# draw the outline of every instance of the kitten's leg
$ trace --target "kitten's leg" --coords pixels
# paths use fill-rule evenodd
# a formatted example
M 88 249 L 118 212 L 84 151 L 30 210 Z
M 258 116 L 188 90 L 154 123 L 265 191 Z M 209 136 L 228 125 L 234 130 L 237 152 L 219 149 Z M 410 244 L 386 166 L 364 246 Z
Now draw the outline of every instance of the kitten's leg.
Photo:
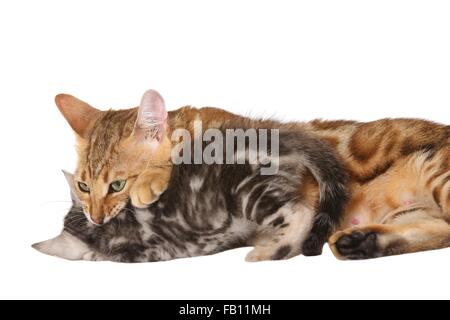
M 130 191 L 130 195 L 131 201 L 134 206 L 138 208 L 145 208 L 150 204 L 156 201 L 162 193 L 166 190 L 170 180 L 171 170 L 165 167 L 163 168 L 156 168 L 148 169 L 143 172 L 139 175 L 137 179 L 134 183 Z
M 269 260 L 277 260 L 288 259 L 301 254 L 303 243 L 307 237 L 312 227 L 315 213 L 314 209 L 308 207 L 297 203 L 295 206 L 286 206 L 282 208 L 275 214 L 267 218 L 263 222 L 259 231 L 260 237 L 254 240 L 255 248 L 247 254 L 246 260 L 250 262 Z
M 60 235 L 52 239 L 38 243 L 32 245 L 32 247 L 42 253 L 53 256 L 69 260 L 83 260 L 96 261 L 103 260 L 101 256 L 97 254 L 93 251 L 83 242 L 79 239 L 64 230 Z
M 444 219 L 440 218 L 441 214 L 439 210 L 426 208 L 417 208 L 416 210 L 401 214 L 391 219 L 384 224 L 375 224 L 357 228 L 352 228 L 338 232 L 329 239 L 329 243 L 334 255 L 338 258 L 343 260 L 348 259 L 352 260 L 373 258 L 429 250 L 445 248 L 450 246 L 450 226 Z

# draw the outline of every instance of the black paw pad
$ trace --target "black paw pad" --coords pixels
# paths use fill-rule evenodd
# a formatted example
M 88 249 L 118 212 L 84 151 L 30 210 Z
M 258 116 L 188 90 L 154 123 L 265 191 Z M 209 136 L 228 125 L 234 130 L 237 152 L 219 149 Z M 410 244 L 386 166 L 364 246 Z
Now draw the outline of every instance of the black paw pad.
M 374 258 L 379 256 L 379 249 L 377 243 L 377 234 L 373 232 L 366 232 L 357 230 L 353 232 L 349 235 L 345 235 L 340 238 L 335 244 L 336 248 L 341 255 L 346 258 L 352 260 L 356 260 Z

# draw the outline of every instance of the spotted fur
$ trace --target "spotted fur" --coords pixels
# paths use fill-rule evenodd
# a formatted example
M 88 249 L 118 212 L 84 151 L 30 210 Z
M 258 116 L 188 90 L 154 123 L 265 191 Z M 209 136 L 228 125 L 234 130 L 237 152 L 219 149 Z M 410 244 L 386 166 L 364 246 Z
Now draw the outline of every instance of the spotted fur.
M 65 219 L 63 232 L 60 237 L 34 246 L 42 252 L 70 259 L 105 260 L 124 262 L 138 262 L 157 261 L 212 254 L 240 246 L 255 246 L 247 257 L 247 261 L 277 260 L 290 258 L 301 253 L 303 244 L 311 230 L 319 209 L 321 215 L 338 216 L 346 198 L 346 174 L 326 144 L 301 131 L 283 130 L 280 133 L 279 170 L 276 175 L 261 175 L 261 165 L 246 164 L 178 165 L 173 167 L 168 188 L 157 201 L 142 210 L 134 207 L 129 202 L 110 223 L 97 226 L 90 223 L 83 212 L 82 203 L 74 194 L 74 205 Z M 60 246 L 71 247 L 66 255 Z M 70 175 L 69 182 L 73 189 L 75 180 Z M 245 122 L 236 123 L 239 128 L 245 128 Z M 229 128 L 229 123 L 221 129 Z
M 346 121 L 333 122 L 317 120 L 300 126 L 328 142 L 339 154 L 350 176 L 349 184 L 350 200 L 346 206 L 339 227 L 339 231 L 328 240 L 336 256 L 341 259 L 363 259 L 428 250 L 444 248 L 450 245 L 450 126 L 417 119 L 385 119 L 366 123 Z
M 297 161 L 300 167 L 307 165 L 308 171 L 313 176 L 306 179 L 303 186 L 297 191 L 300 196 L 319 196 L 313 201 L 317 211 L 311 235 L 305 242 L 304 253 L 309 254 L 320 252 L 324 243 L 337 224 L 346 198 L 345 185 L 346 174 L 341 168 L 339 160 L 322 141 L 315 139 L 313 143 L 306 143 L 314 138 L 306 137 L 302 129 L 296 124 L 286 124 L 270 120 L 261 120 L 245 118 L 216 108 L 202 108 L 184 107 L 166 114 L 162 98 L 155 91 L 148 91 L 144 96 L 138 108 L 115 111 L 101 111 L 72 96 L 62 94 L 56 97 L 56 104 L 75 132 L 78 144 L 78 162 L 74 181 L 87 183 L 91 189 L 89 194 L 81 191 L 75 182 L 74 192 L 80 201 L 83 211 L 91 222 L 100 224 L 111 221 L 126 205 L 129 198 L 135 208 L 145 208 L 159 197 L 168 186 L 171 175 L 172 165 L 170 161 L 170 155 L 174 142 L 169 139 L 173 131 L 179 128 L 193 130 L 195 121 L 201 121 L 204 130 L 211 128 L 227 129 L 231 128 L 278 129 L 287 132 L 298 134 L 291 139 L 294 143 L 282 137 L 282 143 L 291 144 L 292 152 L 301 152 L 303 157 Z M 127 179 L 126 187 L 119 193 L 108 193 L 108 186 L 117 179 Z M 150 149 L 149 140 L 158 146 Z M 150 120 L 140 118 L 150 114 Z M 155 130 L 159 138 L 157 142 L 154 138 Z
M 328 241 L 338 258 L 345 258 L 335 247 L 337 239 L 360 229 L 377 234 L 376 240 L 390 248 L 377 256 L 447 247 L 449 234 L 446 229 L 450 210 L 450 126 L 417 119 L 385 119 L 365 123 L 345 120 L 331 121 L 316 120 L 305 123 L 281 123 L 270 120 L 263 121 L 247 119 L 220 109 L 184 107 L 168 113 L 167 134 L 178 127 L 192 129 L 194 119 L 202 120 L 204 128 L 215 128 L 241 121 L 247 122 L 248 127 L 263 128 L 282 128 L 286 130 L 303 130 L 327 143 L 341 160 L 350 178 L 347 184 L 351 199 L 345 206 L 345 215 L 316 215 L 313 231 L 304 245 L 304 254 L 315 255 L 321 253 L 321 245 L 334 225 L 339 224 L 339 231 Z M 114 143 L 118 141 L 128 141 L 125 137 L 132 129 L 139 109 L 112 112 L 109 116 L 67 95 L 57 97 L 57 104 L 79 136 L 80 159 L 76 176 L 80 180 L 80 172 L 86 176 L 99 164 L 106 162 L 104 177 L 116 177 L 114 169 L 123 165 L 127 176 L 132 177 L 133 188 L 126 188 L 120 198 L 104 197 L 105 209 L 118 202 L 123 205 L 130 196 L 134 205 L 146 205 L 157 199 L 169 183 L 171 165 L 167 163 L 168 146 L 150 154 L 126 143 Z M 299 193 L 313 194 L 318 192 L 317 180 L 309 178 L 302 181 L 305 186 Z M 392 213 L 408 209 L 411 205 L 426 209 L 419 212 L 405 213 L 402 219 L 387 219 Z M 107 140 L 104 145 L 96 144 L 93 136 L 106 136 L 123 133 L 124 138 Z M 88 154 L 98 152 L 98 161 L 92 164 L 87 160 Z M 411 234 L 416 234 L 426 245 L 416 245 Z M 282 218 L 275 220 L 274 225 L 284 225 Z M 398 226 L 399 221 L 409 221 L 406 225 Z M 92 199 L 84 199 L 87 206 Z M 426 217 L 438 220 L 424 221 Z M 397 243 L 402 243 L 401 247 L 396 249 Z M 333 212 L 327 209 L 318 211 Z M 105 152 L 105 148 L 114 152 Z

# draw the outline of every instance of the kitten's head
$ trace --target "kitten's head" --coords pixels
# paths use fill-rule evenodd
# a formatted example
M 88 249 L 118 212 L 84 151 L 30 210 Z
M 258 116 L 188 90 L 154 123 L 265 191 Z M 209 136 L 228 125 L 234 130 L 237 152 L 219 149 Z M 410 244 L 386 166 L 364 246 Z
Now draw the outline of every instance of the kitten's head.
M 86 215 L 91 222 L 98 225 L 105 223 L 118 214 L 128 201 L 130 189 L 139 174 L 145 170 L 149 165 L 167 165 L 170 157 L 170 141 L 167 136 L 167 114 L 162 97 L 155 91 L 149 90 L 144 95 L 138 108 L 113 111 L 101 111 L 70 95 L 62 94 L 56 96 L 55 101 L 57 106 L 76 134 L 77 140 L 78 162 L 74 177 L 74 191 L 81 204 Z

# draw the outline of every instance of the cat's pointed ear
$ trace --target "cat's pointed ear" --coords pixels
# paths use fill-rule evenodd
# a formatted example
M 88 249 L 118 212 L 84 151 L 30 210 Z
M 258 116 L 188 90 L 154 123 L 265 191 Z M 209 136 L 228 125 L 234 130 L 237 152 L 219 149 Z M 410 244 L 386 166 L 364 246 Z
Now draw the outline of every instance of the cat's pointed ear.
M 78 99 L 70 95 L 66 94 L 58 94 L 55 98 L 55 102 L 58 108 L 69 124 L 78 136 L 82 138 L 86 138 L 90 128 L 94 122 L 98 117 L 101 113 L 101 111 Z
M 63 173 L 69 186 L 70 190 L 71 198 L 74 206 L 81 207 L 81 203 L 79 199 L 76 194 L 75 184 L 74 175 L 64 170 L 62 170 Z
M 133 133 L 134 138 L 139 142 L 148 144 L 155 149 L 161 142 L 166 133 L 167 123 L 167 113 L 164 101 L 161 95 L 156 90 L 147 90 L 144 94 L 141 100 Z

